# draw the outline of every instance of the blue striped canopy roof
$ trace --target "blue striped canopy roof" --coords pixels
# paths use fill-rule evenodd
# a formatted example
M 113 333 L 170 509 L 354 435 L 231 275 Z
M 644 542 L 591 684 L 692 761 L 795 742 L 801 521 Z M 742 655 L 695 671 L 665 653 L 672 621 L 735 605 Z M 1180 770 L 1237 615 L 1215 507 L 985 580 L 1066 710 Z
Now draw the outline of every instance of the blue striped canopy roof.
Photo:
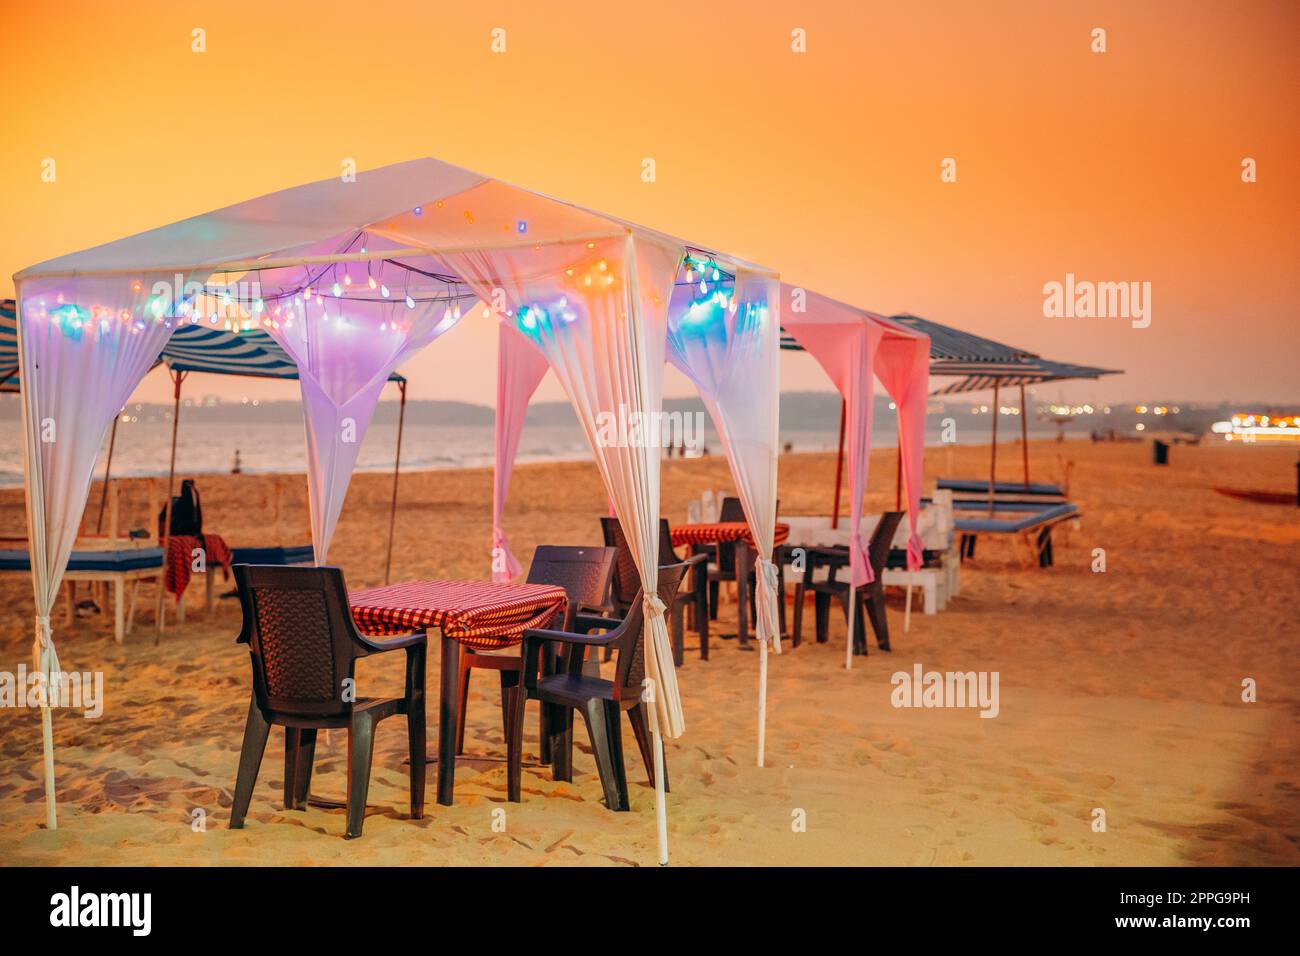
M 19 368 L 16 329 L 16 311 L 14 299 L 0 300 L 0 392 L 18 392 L 18 380 Z
M 889 316 L 889 321 L 930 337 L 931 374 L 967 374 L 967 366 L 976 366 L 990 363 L 999 364 L 1037 358 L 1036 354 L 908 314 Z M 783 329 L 781 344 L 782 350 L 799 351 L 803 350 L 793 336 Z M 962 363 L 962 371 L 952 372 L 941 370 L 944 365 Z
M 184 325 L 177 327 L 158 360 L 176 371 L 289 379 L 298 379 L 298 369 L 290 357 L 265 331 L 253 330 L 236 333 L 195 325 Z M 0 300 L 0 392 L 19 392 L 19 368 L 16 329 L 15 300 Z M 406 381 L 400 374 L 392 373 L 390 381 Z
M 1120 374 L 1120 370 L 1115 370 L 1057 362 L 1035 357 L 1018 362 L 1006 363 L 997 366 L 985 365 L 955 381 L 934 391 L 932 395 L 946 395 L 977 391 L 994 387 L 1042 384 L 1046 382 L 1076 379 L 1096 379 L 1103 375 Z M 959 375 L 964 373 L 951 371 L 936 372 L 932 365 L 932 374 Z
M 994 387 L 1040 384 L 1044 382 L 1083 378 L 1094 379 L 1107 374 L 1118 374 L 1119 371 L 1052 361 L 1031 352 L 978 336 L 909 314 L 892 315 L 889 320 L 931 337 L 930 374 L 934 376 L 952 376 L 960 379 L 931 393 L 941 395 L 976 391 Z M 802 346 L 783 328 L 781 344 L 782 350 L 803 351 Z

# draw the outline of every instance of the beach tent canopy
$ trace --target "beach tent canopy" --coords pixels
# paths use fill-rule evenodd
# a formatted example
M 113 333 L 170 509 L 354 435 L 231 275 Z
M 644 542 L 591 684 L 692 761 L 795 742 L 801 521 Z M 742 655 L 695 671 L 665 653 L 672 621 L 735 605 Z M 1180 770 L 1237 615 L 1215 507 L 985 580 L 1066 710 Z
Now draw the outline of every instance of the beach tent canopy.
M 790 307 L 783 311 L 784 328 L 792 344 L 809 352 L 825 370 L 843 397 L 843 434 L 848 436 L 850 504 L 850 586 L 852 590 L 872 581 L 872 571 L 860 533 L 860 521 L 869 465 L 873 414 L 873 374 L 894 400 L 898 412 L 900 472 L 906 483 L 910 532 L 907 549 L 908 569 L 920 569 L 923 558 L 922 544 L 917 531 L 921 485 L 928 366 L 931 343 L 928 335 L 883 317 L 800 288 L 787 286 L 784 296 Z M 857 602 L 850 597 L 848 631 L 853 634 Z M 846 645 L 845 668 L 852 667 L 852 641 Z
M 779 347 L 780 303 L 773 272 L 615 217 L 558 201 L 433 159 L 422 159 L 296 187 L 33 266 L 17 274 L 19 364 L 23 381 L 26 491 L 37 612 L 35 645 L 38 668 L 58 670 L 49 618 L 84 506 L 95 458 L 111 419 L 181 327 L 203 327 L 216 314 L 223 331 L 264 331 L 297 365 L 307 427 L 313 542 L 318 561 L 324 561 L 359 445 L 385 379 L 406 359 L 482 306 L 487 318 L 511 326 L 545 358 L 577 410 L 641 575 L 648 628 L 647 673 L 653 690 L 652 727 L 656 734 L 681 735 L 683 720 L 662 607 L 655 596 L 658 563 L 659 449 L 645 441 L 608 441 L 602 420 L 656 420 L 661 417 L 663 368 L 671 336 L 708 339 L 707 360 L 734 361 L 748 370 L 765 369 Z M 748 417 L 730 463 L 753 490 L 745 502 L 748 522 L 760 531 L 775 523 L 775 480 L 749 474 L 759 461 L 770 470 L 777 451 L 774 415 L 736 411 L 739 401 L 776 408 L 777 381 L 759 377 L 743 389 L 724 375 L 708 383 L 719 414 Z M 54 824 L 52 748 L 48 707 L 44 711 L 48 822 Z M 759 615 L 761 668 L 774 635 Z M 667 859 L 662 792 L 658 792 L 661 857 Z M 699 294 L 676 291 L 688 273 Z
M 999 386 L 1021 386 L 1076 379 L 1097 379 L 1104 375 L 1121 374 L 1121 371 L 1053 361 L 1035 357 L 1016 362 L 985 365 L 977 371 L 966 372 L 960 379 L 936 389 L 932 395 L 947 395 L 978 391 Z M 935 374 L 957 374 L 948 371 Z
M 992 388 L 995 394 L 991 420 L 989 496 L 991 506 L 996 480 L 998 422 L 1002 411 L 998 397 L 1001 388 L 1006 386 L 1019 387 L 1023 482 L 1027 488 L 1030 483 L 1028 436 L 1028 416 L 1026 407 L 1025 386 L 1074 379 L 1097 379 L 1103 375 L 1121 374 L 1121 371 L 1052 361 L 1033 355 L 1024 355 L 1004 361 L 992 360 L 951 359 L 931 364 L 933 374 L 959 376 L 957 380 L 934 390 L 933 395 L 950 395 L 974 392 Z
M 852 582 L 858 586 L 871 582 L 871 570 L 857 529 L 867 480 L 874 405 L 872 381 L 875 376 L 893 400 L 899 415 L 899 446 L 903 458 L 913 542 L 909 543 L 909 562 L 913 569 L 919 567 L 922 557 L 920 539 L 915 535 L 923 454 L 925 404 L 932 342 L 928 334 L 882 316 L 803 289 L 786 286 L 788 308 L 783 311 L 783 331 L 789 344 L 784 348 L 808 351 L 824 367 L 844 399 L 851 497 Z
M 1035 357 L 1035 353 L 1030 352 L 909 314 L 892 315 L 891 321 L 927 335 L 930 339 L 931 346 L 932 374 L 940 374 L 935 366 L 946 363 L 967 362 L 1003 362 Z
M 267 332 L 255 328 L 236 333 L 204 324 L 178 326 L 164 348 L 158 361 L 174 371 L 289 379 L 298 379 L 297 365 Z M 18 357 L 16 300 L 0 300 L 0 392 L 20 392 Z M 404 382 L 404 376 L 393 372 L 389 381 Z

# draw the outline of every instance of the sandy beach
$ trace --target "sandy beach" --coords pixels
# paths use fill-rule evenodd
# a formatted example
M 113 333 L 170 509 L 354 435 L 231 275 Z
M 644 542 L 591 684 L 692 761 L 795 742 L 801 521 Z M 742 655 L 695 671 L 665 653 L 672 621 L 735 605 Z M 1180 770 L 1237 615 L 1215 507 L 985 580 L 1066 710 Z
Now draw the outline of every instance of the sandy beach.
M 1083 513 L 1081 527 L 1058 535 L 1054 569 L 1023 569 L 1007 543 L 985 541 L 963 572 L 963 592 L 938 616 L 913 615 L 910 634 L 902 634 L 902 596 L 891 594 L 892 653 L 872 652 L 844 671 L 844 622 L 833 615 L 829 644 L 806 643 L 771 660 L 767 768 L 755 767 L 757 655 L 720 640 L 704 663 L 690 632 L 681 682 L 688 731 L 668 745 L 670 843 L 675 864 L 1155 865 L 1300 864 L 1300 633 L 1293 604 L 1300 563 L 1300 508 L 1251 504 L 1215 494 L 1212 485 L 1293 489 L 1295 449 L 1176 445 L 1170 468 L 1152 467 L 1150 444 L 1041 443 L 1030 447 L 1034 478 L 1068 480 Z M 59 605 L 55 633 L 64 669 L 105 671 L 104 716 L 54 715 L 60 829 L 45 830 L 38 711 L 0 713 L 0 860 L 7 864 L 372 864 L 648 865 L 656 858 L 652 792 L 628 736 L 631 813 L 607 812 L 583 732 L 572 784 L 551 782 L 549 769 L 525 765 L 522 804 L 506 803 L 504 748 L 493 680 L 481 679 L 471 692 L 465 760 L 458 769 L 455 807 L 430 806 L 423 821 L 406 820 L 405 726 L 399 718 L 380 726 L 364 838 L 345 842 L 342 810 L 281 810 L 283 733 L 273 731 L 245 830 L 226 829 L 250 684 L 247 650 L 236 644 L 238 601 L 221 600 L 211 621 L 200 612 L 202 581 L 194 582 L 189 621 L 154 645 L 150 610 L 122 646 L 113 642 L 109 615 L 84 618 L 69 632 Z M 489 559 L 491 475 L 481 469 L 403 474 L 393 578 L 485 577 Z M 597 544 L 606 499 L 594 464 L 521 465 L 515 476 L 506 526 L 524 563 L 536 544 Z M 206 528 L 236 545 L 308 542 L 304 476 L 200 476 Z M 355 588 L 382 582 L 391 475 L 355 475 L 331 555 Z M 890 675 L 920 663 L 926 670 L 999 672 L 1000 714 L 983 720 L 974 709 L 899 709 L 891 705 Z M 831 503 L 834 455 L 784 456 L 779 489 L 783 514 L 826 513 Z M 31 580 L 14 574 L 0 579 L 0 670 L 30 662 Z M 716 458 L 664 464 L 663 507 L 669 520 L 685 521 L 687 500 L 707 487 L 730 488 L 726 462 Z M 337 731 L 319 742 L 314 793 L 343 795 L 347 737 Z M 926 476 L 986 474 L 988 447 L 927 449 Z M 875 452 L 868 511 L 893 505 L 894 452 Z M 401 661 L 373 659 L 360 666 L 364 694 L 399 686 Z M 0 494 L 0 534 L 23 533 L 22 492 Z M 140 483 L 123 491 L 140 506 L 126 524 L 146 523 Z M 535 754 L 536 715 L 529 711 L 525 749 Z M 1106 573 L 1092 571 L 1094 548 L 1106 549 Z M 1256 681 L 1258 701 L 1242 702 L 1245 678 Z M 506 832 L 493 831 L 493 810 L 506 809 Z M 1016 476 L 1017 450 L 1007 453 L 1005 478 Z M 283 488 L 279 517 L 271 510 L 275 482 Z M 1105 833 L 1092 828 L 1096 808 L 1105 811 Z M 430 660 L 429 687 L 437 687 L 437 654 Z

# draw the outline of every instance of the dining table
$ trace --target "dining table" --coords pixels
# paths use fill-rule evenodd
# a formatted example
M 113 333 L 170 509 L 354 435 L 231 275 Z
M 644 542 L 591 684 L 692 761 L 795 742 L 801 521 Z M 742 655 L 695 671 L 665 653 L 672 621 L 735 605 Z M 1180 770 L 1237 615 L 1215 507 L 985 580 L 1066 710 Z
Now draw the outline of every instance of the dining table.
M 438 744 L 438 803 L 449 807 L 453 802 L 457 733 L 460 703 L 458 689 L 459 659 L 461 644 L 476 650 L 498 650 L 520 645 L 525 629 L 550 626 L 557 616 L 564 617 L 568 596 L 562 587 L 538 584 L 515 584 L 465 580 L 416 580 L 350 592 L 349 601 L 357 628 L 369 636 L 384 637 L 436 629 L 440 635 L 441 649 Z
M 214 588 L 216 567 L 221 567 L 225 582 L 230 580 L 233 557 L 232 551 L 221 535 L 209 532 L 195 535 L 170 534 L 167 539 L 167 550 L 164 566 L 164 584 L 166 591 L 177 598 L 177 623 L 185 624 L 185 599 L 187 587 L 196 569 L 195 558 L 202 554 L 203 560 L 198 566 L 203 569 L 205 589 L 204 600 L 204 609 L 210 619 L 214 612 Z
M 749 594 L 748 578 L 754 567 L 757 555 L 755 539 L 746 521 L 726 522 L 691 523 L 672 526 L 670 530 L 671 542 L 675 548 L 686 546 L 692 549 L 709 549 L 715 551 L 715 561 L 719 558 L 723 548 L 734 548 L 734 564 L 736 575 L 738 616 L 737 635 L 738 645 L 745 650 L 749 648 L 749 626 L 748 622 Z M 772 552 L 774 561 L 780 560 L 777 551 L 789 537 L 790 525 L 778 521 L 775 526 Z M 781 621 L 784 629 L 784 595 L 778 594 Z

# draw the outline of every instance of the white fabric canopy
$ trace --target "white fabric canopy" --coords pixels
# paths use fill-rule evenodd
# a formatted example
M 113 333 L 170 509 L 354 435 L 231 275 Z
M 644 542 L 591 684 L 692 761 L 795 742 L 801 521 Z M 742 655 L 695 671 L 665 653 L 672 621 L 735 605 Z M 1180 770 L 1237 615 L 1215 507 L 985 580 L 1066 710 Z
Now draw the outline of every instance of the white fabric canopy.
M 396 366 L 456 323 L 456 306 L 467 313 L 475 296 L 533 344 L 560 379 L 589 435 L 611 501 L 623 522 L 647 593 L 647 669 L 653 682 L 657 753 L 661 735 L 678 736 L 685 727 L 665 624 L 658 598 L 659 443 L 628 438 L 621 425 L 654 420 L 662 408 L 662 377 L 675 276 L 693 244 L 430 159 L 423 159 L 281 191 L 22 270 L 17 279 L 27 460 L 26 485 L 37 618 L 37 664 L 50 671 L 58 666 L 48 620 L 85 503 L 94 459 L 113 415 L 156 359 L 175 323 L 210 321 L 232 331 L 258 327 L 273 335 L 299 365 L 307 422 L 313 538 L 320 561 L 326 556 L 359 444 L 383 381 Z M 727 256 L 737 278 L 734 293 L 742 308 L 725 342 L 677 359 L 700 385 L 728 448 L 744 507 L 766 563 L 775 517 L 776 346 L 780 316 L 773 275 Z M 206 298 L 175 292 L 161 308 L 151 291 L 153 281 L 205 282 L 214 275 L 224 282 L 254 282 L 254 292 L 234 296 L 235 319 L 206 315 Z M 765 564 L 758 626 L 763 648 L 777 636 Z M 48 710 L 44 715 L 48 820 L 55 824 L 52 743 Z M 661 859 L 666 859 L 666 825 L 659 793 Z M 43 440 L 47 418 L 57 425 L 58 441 Z
M 109 305 L 130 300 L 127 327 L 154 317 L 159 321 L 128 334 L 140 341 L 131 348 L 84 357 L 102 381 L 103 408 L 117 409 L 158 355 L 174 322 L 211 322 L 230 331 L 259 327 L 274 336 L 299 365 L 307 422 L 313 538 L 319 560 L 325 559 L 356 454 L 384 379 L 397 364 L 451 326 L 444 311 L 469 290 L 519 323 L 573 282 L 576 265 L 598 271 L 579 274 L 573 296 L 574 327 L 557 330 L 542 349 L 589 430 L 611 499 L 625 523 L 647 593 L 647 663 L 654 686 L 656 731 L 677 737 L 684 725 L 665 624 L 656 598 L 659 444 L 602 439 L 600 418 L 655 417 L 661 410 L 663 352 L 672 279 L 688 243 L 428 158 L 289 189 L 32 267 L 18 274 L 20 327 L 37 321 L 35 292 L 76 303 L 92 292 Z M 83 510 L 93 459 L 112 411 L 72 442 L 41 448 L 29 438 L 32 461 L 26 473 L 32 539 L 44 555 L 33 561 L 42 661 L 53 662 L 53 642 L 45 623 Z M 177 288 L 156 316 L 129 294 L 157 274 L 177 280 L 253 283 L 233 294 L 234 319 L 208 312 L 209 289 L 193 296 Z M 23 375 L 25 407 L 33 437 L 44 408 L 72 406 L 86 391 L 36 365 L 37 353 L 26 348 Z M 49 354 L 76 353 L 70 332 L 60 326 Z M 52 746 L 47 734 L 47 793 L 53 807 Z M 666 858 L 666 831 L 659 799 L 661 847 Z M 407 273 L 399 284 L 392 269 Z

